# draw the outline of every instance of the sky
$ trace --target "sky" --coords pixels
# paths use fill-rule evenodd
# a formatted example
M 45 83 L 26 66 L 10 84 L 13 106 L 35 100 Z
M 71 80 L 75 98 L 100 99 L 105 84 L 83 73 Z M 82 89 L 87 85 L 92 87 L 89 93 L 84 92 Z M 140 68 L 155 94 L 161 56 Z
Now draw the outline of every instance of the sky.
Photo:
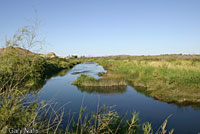
M 11 37 L 17 30 L 19 28 L 25 25 L 30 24 L 35 15 L 35 8 L 41 23 L 39 31 L 39 36 L 45 39 L 44 50 L 42 50 L 43 53 L 54 52 L 60 56 L 76 55 L 83 56 L 97 56 L 120 55 L 147 55 L 170 54 L 177 54 L 181 53 L 186 54 L 200 54 L 200 0 L 0 0 L 0 46 L 2 47 L 5 41 L 5 37 Z

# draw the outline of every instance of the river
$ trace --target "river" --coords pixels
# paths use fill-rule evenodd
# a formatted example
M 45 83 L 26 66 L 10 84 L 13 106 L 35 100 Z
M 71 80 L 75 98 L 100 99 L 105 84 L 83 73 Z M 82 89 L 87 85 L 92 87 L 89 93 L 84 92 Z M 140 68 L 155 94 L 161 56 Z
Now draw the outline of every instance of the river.
M 95 63 L 83 63 L 77 65 L 67 72 L 66 71 L 55 77 L 50 78 L 42 88 L 37 94 L 37 98 L 40 100 L 52 101 L 57 103 L 57 106 L 63 106 L 65 113 L 69 113 L 69 111 L 77 112 L 78 113 L 82 103 L 86 109 L 86 113 L 92 112 L 96 112 L 97 105 L 103 106 L 105 104 L 109 106 L 114 106 L 114 109 L 121 115 L 128 112 L 127 118 L 131 118 L 131 113 L 135 112 L 139 113 L 140 122 L 143 123 L 148 121 L 152 123 L 154 131 L 158 129 L 166 118 L 170 115 L 172 116 L 168 120 L 167 129 L 175 129 L 175 134 L 197 134 L 200 130 L 200 109 L 189 106 L 179 106 L 174 104 L 170 104 L 153 99 L 142 94 L 137 92 L 133 87 L 127 86 L 126 88 L 118 89 L 80 89 L 70 83 L 76 80 L 79 75 L 83 74 L 87 74 L 92 76 L 98 79 L 100 77 L 96 74 L 99 72 L 106 72 L 103 67 Z M 67 122 L 68 118 L 67 114 L 64 117 L 64 122 Z

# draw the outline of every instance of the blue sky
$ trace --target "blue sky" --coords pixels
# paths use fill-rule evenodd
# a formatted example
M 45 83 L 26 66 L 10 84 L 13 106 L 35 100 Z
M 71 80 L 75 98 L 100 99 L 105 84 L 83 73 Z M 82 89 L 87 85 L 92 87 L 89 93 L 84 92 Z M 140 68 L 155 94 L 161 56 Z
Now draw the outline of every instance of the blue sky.
M 61 56 L 65 56 L 75 54 L 79 55 L 92 56 L 121 55 L 121 54 L 134 55 L 150 55 L 178 53 L 191 54 L 200 54 L 200 0 L 0 0 L 0 41 L 2 45 L 6 35 L 10 36 L 19 28 L 30 23 L 30 19 L 34 17 L 34 9 L 37 9 L 39 17 L 42 23 L 40 30 L 40 36 L 45 38 L 46 44 L 43 52 L 46 53 L 52 51 Z

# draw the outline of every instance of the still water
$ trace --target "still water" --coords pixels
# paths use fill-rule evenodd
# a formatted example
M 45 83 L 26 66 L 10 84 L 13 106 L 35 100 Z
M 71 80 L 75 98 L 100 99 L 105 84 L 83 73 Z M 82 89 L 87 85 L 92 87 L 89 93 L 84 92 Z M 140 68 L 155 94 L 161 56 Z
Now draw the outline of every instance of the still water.
M 79 75 L 83 74 L 87 74 L 92 76 L 98 79 L 99 78 L 97 74 L 99 72 L 106 72 L 103 67 L 95 63 L 85 63 L 77 65 L 68 72 L 61 72 L 61 74 L 48 80 L 46 83 L 37 95 L 39 100 L 43 100 L 56 102 L 59 106 L 63 106 L 65 110 L 65 113 L 69 113 L 69 111 L 77 112 L 77 116 L 79 111 L 82 103 L 88 113 L 92 111 L 96 113 L 97 105 L 99 103 L 100 107 L 105 104 L 109 106 L 114 106 L 114 109 L 121 115 L 128 112 L 127 118 L 131 117 L 131 113 L 135 112 L 139 113 L 140 122 L 143 123 L 148 121 L 152 123 L 152 127 L 154 128 L 154 131 L 158 129 L 165 119 L 170 115 L 172 115 L 168 120 L 167 129 L 175 128 L 175 134 L 198 134 L 200 131 L 200 109 L 189 106 L 185 107 L 181 107 L 174 104 L 168 104 L 154 99 L 137 92 L 133 87 L 127 86 L 126 88 L 114 89 L 80 89 L 70 83 L 76 80 Z M 67 122 L 68 115 L 64 116 L 64 121 Z

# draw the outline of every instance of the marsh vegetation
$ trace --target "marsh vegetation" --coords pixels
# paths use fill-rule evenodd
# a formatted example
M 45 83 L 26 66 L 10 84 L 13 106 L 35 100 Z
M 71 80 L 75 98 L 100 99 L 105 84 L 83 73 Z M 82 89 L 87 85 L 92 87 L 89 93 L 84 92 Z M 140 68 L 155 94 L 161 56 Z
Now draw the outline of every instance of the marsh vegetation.
M 87 61 L 94 61 L 98 63 L 107 69 L 107 73 L 103 75 L 103 79 L 112 79 L 113 81 L 118 80 L 124 80 L 130 85 L 137 88 L 139 92 L 142 92 L 150 96 L 163 101 L 171 103 L 178 103 L 182 104 L 187 103 L 193 103 L 200 104 L 200 55 L 162 55 L 160 56 L 124 56 L 108 57 L 88 58 Z

